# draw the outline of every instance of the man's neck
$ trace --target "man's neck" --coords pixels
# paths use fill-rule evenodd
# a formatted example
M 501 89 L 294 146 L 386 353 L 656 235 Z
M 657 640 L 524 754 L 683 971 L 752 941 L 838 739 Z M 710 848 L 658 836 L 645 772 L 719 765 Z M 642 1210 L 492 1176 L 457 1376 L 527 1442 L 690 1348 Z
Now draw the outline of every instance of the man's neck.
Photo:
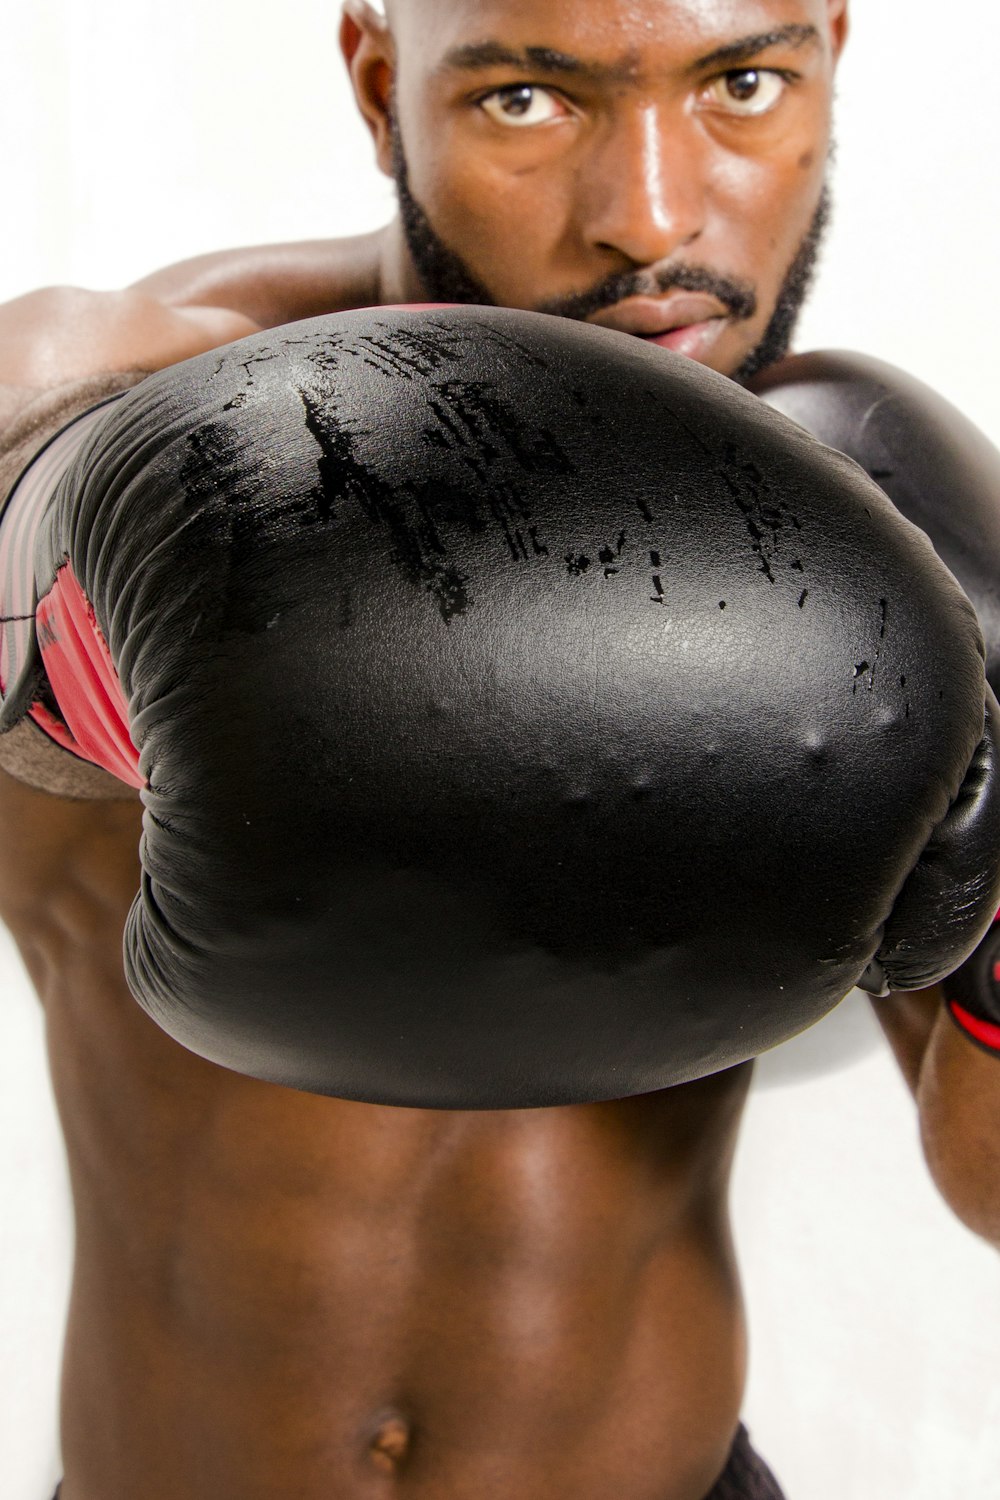
M 378 305 L 424 303 L 428 301 L 427 293 L 418 275 L 408 248 L 400 219 L 398 215 L 381 231 L 378 264 Z

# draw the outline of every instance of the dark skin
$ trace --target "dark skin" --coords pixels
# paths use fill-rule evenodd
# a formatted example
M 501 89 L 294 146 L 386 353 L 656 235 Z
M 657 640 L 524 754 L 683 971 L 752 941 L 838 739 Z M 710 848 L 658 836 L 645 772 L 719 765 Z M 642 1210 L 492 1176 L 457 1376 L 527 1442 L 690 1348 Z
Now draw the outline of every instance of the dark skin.
M 392 9 L 393 33 L 374 25 L 364 7 L 350 7 L 342 30 L 354 86 L 383 170 L 391 171 L 390 96 L 409 163 L 409 186 L 443 240 L 459 254 L 498 304 L 537 309 L 579 293 L 612 274 L 682 262 L 705 267 L 757 289 L 759 309 L 750 319 L 719 319 L 720 307 L 698 309 L 697 318 L 710 324 L 686 352 L 724 373 L 732 373 L 762 333 L 783 276 L 815 212 L 826 171 L 833 69 L 846 27 L 843 4 L 708 3 L 692 0 L 665 7 L 658 1 L 585 7 L 563 0 L 547 7 L 543 47 L 538 46 L 537 5 L 467 1 L 440 7 L 402 3 Z M 388 246 L 387 274 L 405 297 L 419 295 L 398 238 Z M 594 321 L 627 327 L 629 305 L 594 314 Z
M 63 1385 L 64 1500 L 365 1497 L 386 1481 L 436 1500 L 701 1500 L 722 1468 L 742 1403 L 746 1333 L 728 1220 L 728 1176 L 753 1064 L 660 1093 L 588 1107 L 471 1113 L 386 1108 L 309 1096 L 237 1076 L 183 1051 L 132 1002 L 121 975 L 119 935 L 136 886 L 140 802 L 109 782 L 78 799 L 50 795 L 0 771 L 0 912 L 19 943 L 44 1005 L 56 1096 L 66 1134 L 78 1230 Z M 619 271 L 649 272 L 685 259 L 754 285 L 758 311 L 691 335 L 696 356 L 731 374 L 759 336 L 822 190 L 833 71 L 846 23 L 838 0 L 570 0 L 541 7 L 530 0 L 409 0 L 392 8 L 391 30 L 354 2 L 343 19 L 343 49 L 383 167 L 391 167 L 390 102 L 394 95 L 414 193 L 440 233 L 500 302 L 530 307 L 586 291 Z M 119 294 L 40 291 L 0 309 L 0 370 L 5 408 L 94 371 L 158 368 L 256 330 L 335 309 L 419 299 L 425 294 L 398 223 L 365 238 L 222 253 L 170 268 Z M 877 1002 L 876 1011 L 917 1100 L 927 1159 L 948 1202 L 977 1232 L 1000 1244 L 1000 1068 L 951 1026 L 934 991 Z M 774 103 L 760 116 L 730 110 L 726 67 L 704 58 L 740 46 L 737 70 L 755 64 Z M 561 53 L 540 72 L 483 57 L 483 42 Z M 509 125 L 482 107 L 532 108 L 537 125 Z

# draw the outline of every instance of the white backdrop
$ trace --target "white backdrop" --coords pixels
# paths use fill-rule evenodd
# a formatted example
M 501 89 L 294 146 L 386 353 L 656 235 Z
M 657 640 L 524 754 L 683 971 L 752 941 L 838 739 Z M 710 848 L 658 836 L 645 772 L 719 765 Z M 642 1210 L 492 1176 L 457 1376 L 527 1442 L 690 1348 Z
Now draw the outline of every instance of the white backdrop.
M 1000 1259 L 954 1221 L 929 1184 L 919 1153 L 913 1106 L 861 997 L 853 996 L 819 1028 L 762 1061 L 737 1161 L 734 1208 L 751 1321 L 751 1377 L 745 1415 L 793 1500 L 955 1500 L 1000 1491 Z M 7 199 L 0 253 L 0 299 L 48 282 L 113 287 L 177 258 L 226 245 L 361 231 L 385 220 L 392 203 L 355 116 L 336 48 L 336 0 L 250 6 L 236 0 L 38 0 L 5 19 L 0 36 L 0 131 Z M 1000 14 L 993 0 L 968 0 L 952 13 L 929 0 L 857 0 L 853 37 L 840 74 L 836 222 L 798 345 L 855 347 L 896 362 L 932 383 L 1000 441 L 994 285 L 1000 194 L 1000 92 L 996 80 Z M 0 1059 L 0 1493 L 4 1500 L 46 1500 L 59 1467 L 55 1406 L 59 1338 L 66 1297 L 71 1233 L 62 1158 L 45 1070 L 41 1019 L 11 945 L 0 932 L 4 1027 Z

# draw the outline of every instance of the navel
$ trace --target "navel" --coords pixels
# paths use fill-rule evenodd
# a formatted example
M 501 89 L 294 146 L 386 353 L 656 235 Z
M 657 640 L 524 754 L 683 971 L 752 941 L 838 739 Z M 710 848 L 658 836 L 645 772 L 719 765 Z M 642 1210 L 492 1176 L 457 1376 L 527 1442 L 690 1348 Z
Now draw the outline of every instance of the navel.
M 412 1443 L 412 1426 L 400 1413 L 393 1411 L 383 1411 L 377 1416 L 367 1447 L 368 1456 L 372 1464 L 379 1472 L 392 1475 L 399 1472 L 409 1453 Z

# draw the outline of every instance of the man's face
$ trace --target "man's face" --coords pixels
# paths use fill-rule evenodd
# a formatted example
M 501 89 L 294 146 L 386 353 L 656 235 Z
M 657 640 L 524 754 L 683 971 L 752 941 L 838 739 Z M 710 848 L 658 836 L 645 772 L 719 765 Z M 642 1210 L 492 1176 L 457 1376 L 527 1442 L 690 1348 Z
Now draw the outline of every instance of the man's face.
M 395 175 L 400 194 L 410 293 L 438 300 L 485 301 L 577 317 L 656 340 L 727 374 L 741 374 L 782 353 L 806 286 L 823 216 L 834 64 L 844 29 L 842 0 L 394 0 L 383 78 L 385 127 L 375 126 L 381 165 Z

